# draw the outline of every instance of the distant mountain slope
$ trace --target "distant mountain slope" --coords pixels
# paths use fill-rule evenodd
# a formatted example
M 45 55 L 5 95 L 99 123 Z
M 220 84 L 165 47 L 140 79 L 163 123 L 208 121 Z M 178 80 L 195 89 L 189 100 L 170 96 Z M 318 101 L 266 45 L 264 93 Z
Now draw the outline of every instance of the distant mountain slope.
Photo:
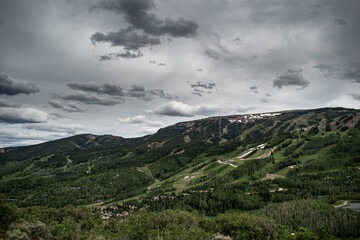
M 122 144 L 126 142 L 125 138 L 110 135 L 98 136 L 90 134 L 82 134 L 58 140 L 56 140 L 40 144 L 29 146 L 9 148 L 3 148 L 2 151 L 1 161 L 19 161 L 24 160 L 35 157 L 41 155 L 48 155 L 52 154 L 59 153 L 65 154 L 75 150 L 83 149 L 96 148 L 111 148 Z

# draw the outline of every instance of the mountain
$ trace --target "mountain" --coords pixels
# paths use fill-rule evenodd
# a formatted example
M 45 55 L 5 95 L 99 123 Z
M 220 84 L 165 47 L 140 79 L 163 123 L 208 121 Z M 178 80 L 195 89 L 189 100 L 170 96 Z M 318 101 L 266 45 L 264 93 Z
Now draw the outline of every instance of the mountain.
M 7 148 L 1 150 L 0 157 L 1 168 L 0 173 L 0 190 L 20 206 L 38 205 L 61 206 L 68 204 L 80 205 L 98 202 L 113 202 L 141 195 L 159 185 L 162 193 L 178 192 L 194 186 L 203 186 L 219 180 L 221 175 L 234 177 L 233 182 L 259 179 L 246 178 L 249 170 L 234 174 L 246 165 L 252 169 L 252 178 L 266 177 L 266 174 L 277 174 L 284 177 L 288 174 L 290 165 L 312 168 L 315 164 L 318 168 L 333 169 L 329 162 L 322 162 L 328 151 L 347 141 L 357 138 L 360 118 L 360 110 L 337 108 L 323 108 L 323 109 L 288 111 L 272 113 L 238 115 L 217 117 L 178 123 L 161 129 L 155 134 L 138 138 L 128 139 L 109 135 L 99 136 L 88 134 L 79 135 L 32 146 Z M 175 177 L 187 172 L 199 173 L 203 183 L 196 176 L 193 184 L 179 183 Z M 252 157 L 253 161 L 238 161 L 240 155 L 246 154 L 251 149 L 262 144 L 264 149 L 258 149 L 244 158 Z M 274 156 L 273 167 L 266 163 L 257 163 L 256 169 L 250 164 L 270 156 Z M 339 167 L 343 167 L 344 163 L 332 163 Z M 330 153 L 333 159 L 335 153 Z M 222 160 L 219 164 L 216 160 Z
M 360 219 L 358 215 L 347 215 L 339 210 L 335 210 L 331 204 L 337 204 L 341 199 L 350 200 L 360 200 L 360 110 L 340 108 L 324 108 L 320 109 L 212 117 L 198 120 L 178 123 L 161 129 L 155 134 L 142 137 L 129 139 L 108 135 L 100 136 L 85 134 L 25 147 L 2 148 L 0 152 L 0 192 L 5 194 L 7 201 L 21 207 L 36 206 L 61 207 L 68 205 L 95 207 L 101 207 L 103 218 L 108 218 L 112 215 L 125 216 L 140 209 L 151 211 L 162 211 L 169 209 L 196 211 L 204 215 L 213 216 L 229 211 L 254 211 L 255 215 L 267 216 L 280 224 L 290 223 L 291 229 L 299 230 L 299 227 L 305 227 L 319 234 L 323 231 L 317 227 L 320 222 L 334 236 L 343 237 L 345 232 L 350 236 L 360 236 L 358 230 Z M 307 222 L 305 215 L 315 216 L 313 220 Z M 346 223 L 339 224 L 344 218 L 348 219 Z

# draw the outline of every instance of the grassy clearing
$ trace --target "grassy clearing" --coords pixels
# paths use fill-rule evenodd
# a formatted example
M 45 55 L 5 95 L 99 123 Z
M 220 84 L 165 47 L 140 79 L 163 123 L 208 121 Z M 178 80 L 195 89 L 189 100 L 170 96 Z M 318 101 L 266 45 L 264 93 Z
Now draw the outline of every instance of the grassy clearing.
M 138 168 L 137 169 L 141 172 L 152 178 L 153 178 L 153 176 L 151 170 L 148 166 L 147 164 L 146 166 Z

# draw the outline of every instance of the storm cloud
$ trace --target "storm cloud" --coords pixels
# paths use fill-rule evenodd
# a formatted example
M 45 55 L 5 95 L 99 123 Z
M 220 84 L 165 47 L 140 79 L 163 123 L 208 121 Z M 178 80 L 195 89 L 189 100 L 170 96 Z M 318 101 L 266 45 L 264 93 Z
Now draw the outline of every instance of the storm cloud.
M 3 107 L 5 108 L 0 108 L 0 122 L 10 124 L 32 123 L 42 123 L 47 122 L 49 116 L 47 113 L 37 109 L 33 108 L 19 108 Z
M 304 78 L 301 72 L 303 72 L 301 70 L 295 71 L 297 70 L 287 70 L 287 71 L 276 75 L 276 79 L 273 82 L 273 87 L 277 87 L 280 89 L 284 86 L 298 86 L 302 87 L 297 90 L 300 90 L 306 88 L 310 83 L 308 80 L 304 79 Z
M 215 86 L 215 83 L 211 82 L 203 82 L 199 81 L 197 82 L 189 85 L 193 88 L 196 88 L 211 89 L 215 88 L 216 84 Z
M 167 99 L 178 99 L 178 97 L 169 93 L 166 92 L 162 89 L 156 89 L 152 90 L 148 90 L 148 92 L 151 96 Z
M 160 44 L 160 39 L 157 37 L 150 37 L 149 35 L 143 34 L 138 34 L 133 27 L 128 27 L 127 29 L 123 29 L 117 32 L 111 32 L 105 35 L 105 34 L 98 32 L 92 35 L 91 38 L 92 43 L 94 44 L 98 42 L 108 42 L 113 46 L 117 46 L 124 47 L 124 49 L 129 50 L 137 50 L 141 48 L 149 46 L 158 45 Z
M 146 91 L 144 87 L 142 86 L 133 85 L 127 92 L 127 93 L 129 96 L 138 98 L 145 97 L 146 95 Z
M 191 37 L 195 36 L 198 26 L 196 22 L 182 18 L 175 20 L 167 18 L 164 20 L 160 20 L 155 14 L 147 12 L 155 8 L 155 4 L 153 0 L 104 0 L 98 3 L 97 7 L 124 16 L 125 19 L 133 28 L 142 30 L 146 33 L 150 35 L 156 36 L 167 35 L 174 37 Z
M 126 50 L 128 51 L 119 52 L 117 53 L 113 53 L 106 55 L 104 55 L 99 57 L 99 61 L 107 61 L 119 58 L 129 59 L 138 58 L 144 55 L 139 51 L 135 51 L 135 52 Z
M 124 103 L 124 100 L 122 99 L 116 98 L 112 98 L 107 96 L 103 97 L 97 96 L 89 96 L 88 94 L 84 94 L 81 93 L 77 94 L 73 94 L 61 97 L 58 97 L 64 100 L 76 101 L 89 105 L 96 105 L 109 106 L 113 106 L 119 104 Z
M 173 99 L 177 97 L 168 93 L 161 89 L 155 89 L 149 90 L 142 86 L 134 85 L 127 89 L 116 85 L 106 83 L 102 84 L 98 84 L 94 82 L 85 82 L 81 83 L 70 83 L 66 85 L 72 89 L 87 92 L 94 93 L 98 95 L 105 95 L 112 96 L 120 98 L 124 101 L 123 97 L 138 98 L 145 98 L 147 99 L 155 97 L 163 98 L 168 99 Z M 64 100 L 70 100 L 69 98 Z
M 341 80 L 345 80 L 350 81 L 356 83 L 360 83 L 360 64 L 356 62 L 350 62 L 346 64 L 337 65 L 335 66 L 327 64 L 320 64 L 314 67 L 314 68 L 318 68 L 323 74 L 325 77 L 338 79 Z
M 8 75 L 8 74 L 0 72 L 0 94 L 7 95 L 11 96 L 21 94 L 30 94 L 35 93 L 39 91 L 39 88 L 34 84 L 28 83 L 22 80 L 17 80 Z
M 192 37 L 196 36 L 198 26 L 196 22 L 182 18 L 175 20 L 168 18 L 161 20 L 154 14 L 147 12 L 155 8 L 155 3 L 151 0 L 103 0 L 91 8 L 93 9 L 100 9 L 113 12 L 124 17 L 125 21 L 130 24 L 127 28 L 105 34 L 97 32 L 90 37 L 93 44 L 100 42 L 108 42 L 112 46 L 117 46 L 122 47 L 127 51 L 120 53 L 114 53 L 106 56 L 101 56 L 99 60 L 110 60 L 117 57 L 129 59 L 141 57 L 143 55 L 139 50 L 140 49 L 145 47 L 157 45 L 161 44 L 159 36 L 167 35 L 173 37 Z M 138 50 L 136 53 L 132 52 L 128 50 Z
M 129 89 L 125 90 L 126 92 L 125 91 L 126 96 L 131 97 L 139 98 L 150 99 L 154 97 L 157 97 L 167 99 L 175 99 L 179 98 L 175 96 L 166 92 L 162 89 L 158 89 L 148 90 L 143 87 L 143 86 L 134 85 Z
M 78 90 L 100 94 L 104 94 L 114 96 L 124 96 L 124 92 L 122 88 L 119 86 L 114 85 L 105 83 L 103 84 L 98 84 L 94 82 L 87 82 L 83 83 L 71 83 L 67 84 L 68 87 L 74 90 Z
M 98 84 L 94 82 L 85 82 L 81 83 L 70 83 L 66 85 L 71 89 L 94 94 L 95 95 L 90 95 L 82 93 L 72 94 L 66 96 L 62 96 L 54 95 L 54 97 L 69 101 L 77 101 L 85 104 L 92 105 L 114 106 L 115 105 L 125 103 L 126 98 L 136 98 L 144 100 L 150 100 L 154 98 L 177 99 L 177 97 L 173 95 L 168 93 L 161 89 L 153 89 L 149 90 L 142 86 L 134 85 L 129 88 L 123 88 L 119 86 L 111 84 L 103 83 L 105 84 Z M 54 100 L 49 102 L 51 106 L 70 112 L 71 111 L 79 111 L 83 109 L 75 105 L 71 104 L 64 106 L 58 101 Z

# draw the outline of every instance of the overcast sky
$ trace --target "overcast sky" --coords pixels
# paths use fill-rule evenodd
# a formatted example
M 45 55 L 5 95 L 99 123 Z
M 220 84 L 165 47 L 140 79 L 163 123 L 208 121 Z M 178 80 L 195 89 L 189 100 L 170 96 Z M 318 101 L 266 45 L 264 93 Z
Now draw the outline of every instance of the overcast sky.
M 134 137 L 154 133 L 160 128 L 181 121 L 203 118 L 209 116 L 266 112 L 334 106 L 360 109 L 360 0 L 304 0 L 300 1 L 272 0 L 61 0 L 0 0 L 0 147 L 32 144 L 82 133 L 109 134 L 127 137 Z

